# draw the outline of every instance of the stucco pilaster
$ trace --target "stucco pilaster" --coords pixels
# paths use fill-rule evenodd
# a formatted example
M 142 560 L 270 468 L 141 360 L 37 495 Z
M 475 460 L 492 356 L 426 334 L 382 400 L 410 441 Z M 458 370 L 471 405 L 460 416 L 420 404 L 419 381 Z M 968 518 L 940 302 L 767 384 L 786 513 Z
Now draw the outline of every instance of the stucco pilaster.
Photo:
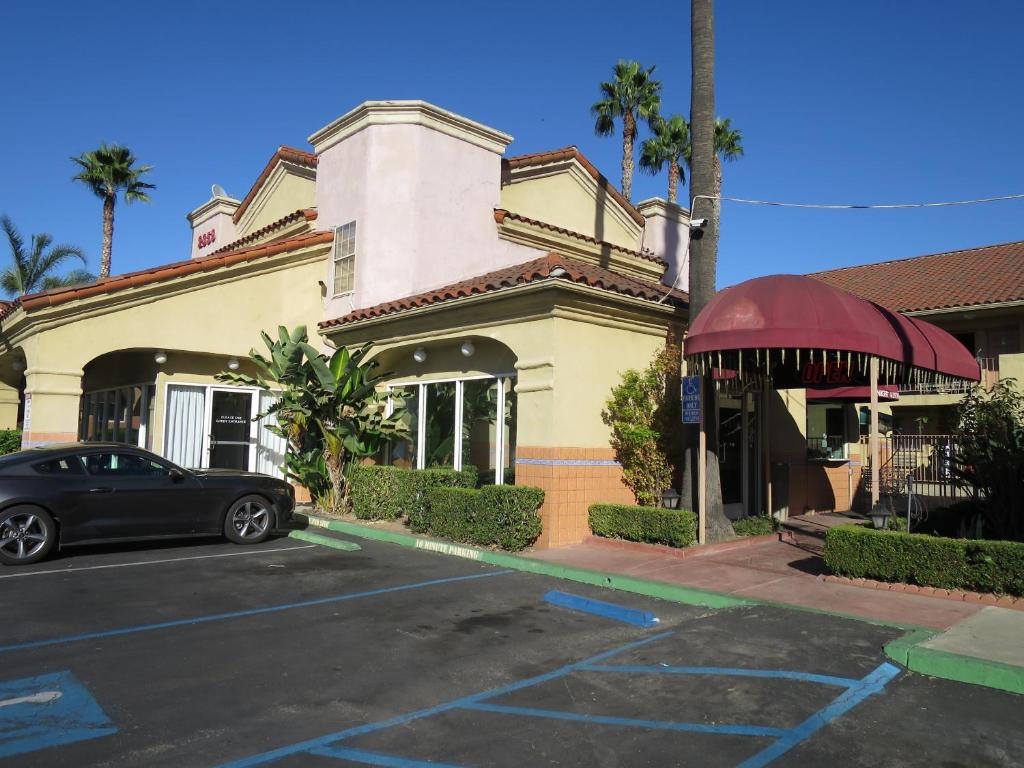
M 25 408 L 22 443 L 23 447 L 30 447 L 52 443 L 77 440 L 80 402 L 82 391 L 82 369 L 49 368 L 38 366 L 26 369 Z

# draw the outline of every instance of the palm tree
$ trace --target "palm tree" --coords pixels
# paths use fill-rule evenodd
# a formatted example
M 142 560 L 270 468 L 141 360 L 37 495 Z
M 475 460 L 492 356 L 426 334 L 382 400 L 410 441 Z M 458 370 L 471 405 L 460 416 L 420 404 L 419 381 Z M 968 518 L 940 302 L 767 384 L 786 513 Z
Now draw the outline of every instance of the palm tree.
M 146 190 L 155 189 L 155 185 L 142 181 L 141 176 L 153 169 L 150 165 L 136 166 L 136 158 L 128 148 L 115 144 L 102 143 L 98 149 L 84 153 L 70 159 L 80 166 L 82 170 L 72 178 L 85 183 L 103 202 L 103 240 L 100 273 L 100 280 L 110 275 L 115 203 L 119 193 L 123 194 L 124 200 L 129 203 L 134 201 L 149 202 L 149 196 Z
M 644 140 L 641 145 L 640 164 L 641 169 L 652 174 L 658 174 L 666 163 L 668 167 L 668 202 L 677 203 L 679 183 L 686 181 L 682 169 L 682 164 L 688 159 L 690 151 L 690 138 L 689 125 L 683 116 L 674 115 L 668 119 L 659 118 L 650 125 L 655 135 Z
M 96 278 L 84 269 L 75 269 L 61 276 L 52 274 L 58 266 L 70 259 L 80 259 L 84 266 L 86 259 L 81 249 L 68 245 L 52 245 L 53 239 L 49 234 L 41 233 L 32 236 L 31 250 L 26 250 L 24 241 L 8 215 L 0 218 L 0 225 L 7 237 L 11 251 L 11 264 L 0 272 L 0 288 L 10 297 L 17 297 L 42 290 L 91 282 Z
M 614 80 L 599 84 L 603 98 L 592 105 L 591 112 L 595 119 L 595 132 L 602 136 L 613 135 L 616 119 L 621 119 L 623 148 L 621 192 L 630 201 L 633 170 L 633 147 L 637 132 L 637 120 L 642 119 L 650 123 L 657 119 L 660 106 L 661 82 L 651 78 L 655 68 L 644 69 L 638 61 L 619 61 L 614 68 Z

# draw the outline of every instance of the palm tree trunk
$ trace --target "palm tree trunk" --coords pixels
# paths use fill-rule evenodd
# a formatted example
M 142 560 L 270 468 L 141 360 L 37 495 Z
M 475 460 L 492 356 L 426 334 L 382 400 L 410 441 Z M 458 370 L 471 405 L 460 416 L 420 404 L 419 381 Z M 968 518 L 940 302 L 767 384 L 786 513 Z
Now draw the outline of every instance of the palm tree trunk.
M 104 279 L 109 277 L 111 269 L 112 242 L 114 223 L 114 210 L 116 197 L 108 195 L 104 197 L 103 206 L 103 239 L 99 279 Z
M 708 237 L 713 239 L 714 243 L 709 243 L 712 247 L 715 255 L 716 263 L 720 229 L 721 213 L 721 202 L 720 198 L 722 190 L 722 183 L 723 179 L 721 158 L 715 153 L 713 160 L 714 171 L 713 182 L 713 189 L 712 193 L 715 199 L 711 201 L 711 206 L 710 223 Z
M 695 199 L 698 195 L 711 196 L 715 194 L 714 143 L 715 118 L 714 67 L 714 0 L 691 0 L 691 67 L 692 73 L 690 122 L 691 130 L 691 213 L 697 218 L 708 218 L 709 222 L 702 235 L 690 240 L 689 320 L 691 324 L 714 295 L 716 287 L 717 255 L 717 225 L 707 198 Z M 706 463 L 706 533 L 708 542 L 721 541 L 735 536 L 724 511 L 718 457 L 717 408 L 716 390 L 710 378 L 704 380 L 704 409 L 707 438 Z M 696 508 L 698 489 L 696 466 L 698 451 L 698 432 L 693 428 L 684 465 L 683 498 Z
M 635 119 L 631 113 L 627 112 L 623 116 L 623 145 L 621 190 L 624 197 L 631 202 L 631 189 L 634 166 L 633 145 L 636 129 Z
M 679 165 L 677 160 L 673 158 L 669 161 L 668 180 L 668 202 L 673 203 L 677 203 L 678 195 L 678 190 L 680 171 Z

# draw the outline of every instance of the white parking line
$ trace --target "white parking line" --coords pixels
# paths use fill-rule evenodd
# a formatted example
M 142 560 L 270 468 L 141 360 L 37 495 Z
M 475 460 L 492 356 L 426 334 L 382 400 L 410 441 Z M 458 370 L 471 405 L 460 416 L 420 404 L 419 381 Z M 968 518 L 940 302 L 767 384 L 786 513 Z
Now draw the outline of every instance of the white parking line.
M 68 573 L 72 572 L 160 564 L 203 559 L 249 555 L 270 554 L 315 548 L 317 544 L 299 546 L 262 550 L 224 553 L 208 555 L 173 558 L 160 560 L 110 564 L 30 572 L 0 575 L 0 579 Z

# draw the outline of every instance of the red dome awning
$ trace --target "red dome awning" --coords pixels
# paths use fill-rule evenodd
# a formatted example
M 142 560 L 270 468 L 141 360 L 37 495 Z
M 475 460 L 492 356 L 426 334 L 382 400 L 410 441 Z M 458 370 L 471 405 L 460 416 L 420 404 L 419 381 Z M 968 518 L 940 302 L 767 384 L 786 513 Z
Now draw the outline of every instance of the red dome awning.
M 821 368 L 813 384 L 845 386 L 865 384 L 862 362 L 872 355 L 883 360 L 883 379 L 894 384 L 941 377 L 979 381 L 979 366 L 973 355 L 948 333 L 927 322 L 892 311 L 847 292 L 806 276 L 778 275 L 749 280 L 718 293 L 693 322 L 684 345 L 685 357 L 702 359 L 709 364 L 739 370 L 758 371 L 795 387 L 810 383 L 806 371 L 794 373 L 801 365 L 812 364 L 816 357 Z M 833 375 L 839 365 L 846 370 L 845 376 Z M 788 364 L 784 354 L 792 349 Z M 771 350 L 782 351 L 773 357 Z

